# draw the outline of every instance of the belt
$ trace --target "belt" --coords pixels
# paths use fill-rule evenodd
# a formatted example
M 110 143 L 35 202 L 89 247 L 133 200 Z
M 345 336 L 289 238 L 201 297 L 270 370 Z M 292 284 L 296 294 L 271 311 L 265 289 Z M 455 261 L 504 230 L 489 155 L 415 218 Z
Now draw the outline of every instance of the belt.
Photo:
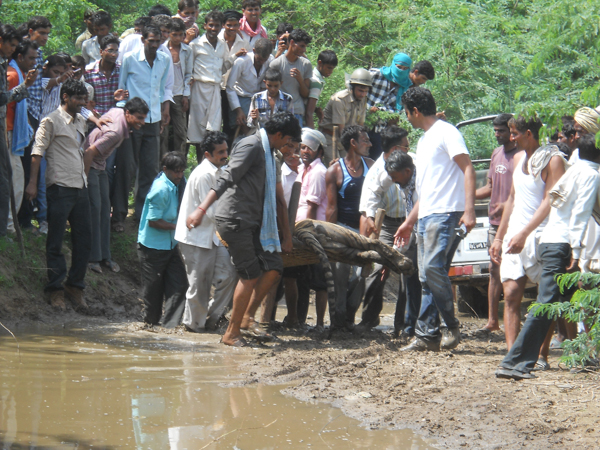
M 391 217 L 386 215 L 384 219 L 384 220 L 397 222 L 401 222 L 405 221 L 405 216 L 397 218 Z

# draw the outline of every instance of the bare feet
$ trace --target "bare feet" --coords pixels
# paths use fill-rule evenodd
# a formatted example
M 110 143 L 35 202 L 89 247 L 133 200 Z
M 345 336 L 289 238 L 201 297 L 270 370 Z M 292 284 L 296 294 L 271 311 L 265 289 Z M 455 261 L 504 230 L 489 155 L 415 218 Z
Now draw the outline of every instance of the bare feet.
M 242 347 L 247 345 L 247 344 L 244 338 L 239 334 L 235 336 L 227 331 L 223 337 L 222 338 L 221 342 L 226 345 L 236 347 Z

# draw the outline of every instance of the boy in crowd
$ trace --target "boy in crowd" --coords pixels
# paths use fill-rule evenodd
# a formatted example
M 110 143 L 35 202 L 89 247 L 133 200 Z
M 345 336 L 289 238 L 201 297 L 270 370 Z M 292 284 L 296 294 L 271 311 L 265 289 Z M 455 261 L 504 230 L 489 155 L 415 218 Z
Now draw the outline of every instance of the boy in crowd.
M 264 127 L 264 124 L 276 114 L 280 112 L 289 112 L 294 114 L 294 104 L 292 96 L 280 90 L 282 82 L 282 75 L 280 71 L 269 66 L 264 75 L 264 81 L 267 89 L 252 96 L 249 108 L 250 113 L 248 116 L 247 126 L 254 129 Z
M 13 26 L 4 24 L 0 26 L 0 139 L 0 237 L 4 237 L 7 233 L 10 208 L 10 198 L 12 174 L 12 168 L 11 159 L 9 156 L 9 146 L 6 141 L 7 109 L 7 104 L 14 101 L 19 102 L 27 97 L 29 93 L 28 88 L 32 86 L 37 76 L 37 72 L 28 73 L 26 82 L 17 85 L 12 89 L 7 89 L 7 71 L 8 63 L 20 42 L 21 38 Z
M 237 11 L 229 9 L 223 12 L 225 22 L 222 29 L 219 34 L 219 39 L 225 42 L 227 50 L 227 57 L 230 63 L 233 65 L 238 58 L 247 54 L 252 47 L 242 38 L 239 32 L 240 24 L 240 20 L 243 16 Z M 221 94 L 223 127 L 223 131 L 229 136 L 233 136 L 235 127 L 235 121 L 236 117 L 231 113 L 231 107 L 226 89 L 228 79 L 232 70 L 232 66 L 223 74 L 221 85 Z
M 291 113 L 279 113 L 269 120 L 260 131 L 239 141 L 233 149 L 228 165 L 203 201 L 188 218 L 186 223 L 189 230 L 199 226 L 211 205 L 219 198 L 219 203 L 215 215 L 218 233 L 228 244 L 228 250 L 240 279 L 234 293 L 232 314 L 229 326 L 222 340 L 225 345 L 244 346 L 245 342 L 241 335 L 241 329 L 255 336 L 265 336 L 253 318 L 261 302 L 274 285 L 278 283 L 283 266 L 279 252 L 291 252 L 292 246 L 287 210 L 274 154 L 275 150 L 283 150 L 294 138 L 300 140 L 301 129 Z M 279 225 L 283 238 L 280 242 L 277 229 Z
M 223 172 L 223 167 L 227 164 L 228 154 L 227 135 L 218 131 L 209 131 L 199 147 L 200 151 L 204 151 L 202 162 L 195 168 L 187 182 L 179 213 L 175 235 L 185 265 L 189 286 L 186 295 L 186 302 L 183 320 L 183 324 L 189 331 L 200 332 L 206 329 L 215 329 L 225 309 L 231 302 L 237 281 L 236 273 L 227 250 L 221 243 L 216 234 L 215 212 L 218 207 L 219 199 L 208 210 L 200 225 L 191 229 L 186 228 L 186 220 L 209 193 L 216 180 Z M 211 302 L 211 289 L 214 285 L 215 291 Z
M 323 116 L 319 125 L 319 130 L 325 134 L 327 141 L 323 161 L 326 166 L 333 160 L 341 156 L 344 157 L 345 153 L 339 139 L 345 127 L 353 125 L 364 125 L 366 114 L 366 98 L 372 85 L 371 74 L 366 69 L 360 68 L 353 71 L 349 81 L 348 88 L 340 91 L 332 95 L 323 112 Z M 333 127 L 338 126 L 337 144 L 337 148 L 333 148 Z
M 495 149 L 492 154 L 486 185 L 476 191 L 476 200 L 490 198 L 489 213 L 488 248 L 491 248 L 495 238 L 501 221 L 505 203 L 511 191 L 514 167 L 514 158 L 518 151 L 515 142 L 511 140 L 510 130 L 508 123 L 512 118 L 512 114 L 500 114 L 492 121 L 495 137 L 500 146 Z M 494 261 L 490 259 L 490 277 L 488 291 L 488 323 L 477 332 L 486 336 L 492 331 L 499 330 L 498 310 L 500 298 L 502 291 L 502 284 L 500 278 L 500 268 Z
M 38 174 L 41 158 L 45 155 L 47 163 L 48 234 L 46 244 L 46 261 L 48 281 L 44 291 L 50 295 L 50 303 L 54 308 L 65 311 L 64 294 L 72 302 L 75 309 L 84 310 L 88 307 L 83 297 L 84 281 L 91 248 L 91 218 L 86 176 L 84 168 L 83 151 L 86 129 L 86 121 L 79 113 L 87 101 L 87 91 L 82 82 L 68 79 L 61 87 L 61 105 L 42 120 L 35 137 L 35 142 L 32 152 L 31 177 L 25 192 L 28 199 L 33 199 L 37 196 Z M 67 220 L 71 227 L 72 255 L 71 267 L 67 275 L 67 266 L 62 249 Z
M 547 225 L 542 232 L 538 250 L 541 261 L 541 273 L 537 301 L 541 304 L 549 304 L 570 299 L 569 295 L 562 296 L 555 277 L 560 274 L 577 271 L 582 247 L 582 243 L 594 206 L 597 202 L 597 195 L 600 182 L 600 149 L 596 148 L 595 136 L 587 135 L 579 139 L 579 160 L 570 167 L 549 192 L 550 211 Z M 500 378 L 525 379 L 536 377 L 530 373 L 534 368 L 540 349 L 553 322 L 546 314 L 536 315 L 534 307 L 529 313 L 522 329 L 496 372 L 496 376 Z
M 371 145 L 366 128 L 357 125 L 344 128 L 341 139 L 343 146 L 347 153 L 345 157 L 340 159 L 327 170 L 326 180 L 328 204 L 326 214 L 327 222 L 336 223 L 358 233 L 361 214 L 359 208 L 361 194 L 365 177 L 373 163 L 368 157 L 369 149 Z M 364 293 L 365 281 L 361 276 L 359 267 L 339 262 L 332 265 L 333 274 L 336 288 L 336 297 L 335 304 L 329 304 L 332 330 L 346 329 L 351 332 L 354 328 L 354 319 Z
M 23 168 L 21 160 L 25 148 L 31 141 L 33 137 L 33 131 L 28 122 L 27 107 L 27 99 L 13 101 L 7 105 L 6 114 L 7 139 L 6 143 L 12 171 L 12 184 L 14 191 L 15 209 L 18 213 L 22 203 L 25 185 Z M 17 45 L 7 69 L 8 97 L 16 95 L 19 91 L 17 87 L 23 84 L 25 88 L 35 79 L 33 72 L 37 75 L 35 64 L 37 56 L 37 44 L 25 38 Z M 12 214 L 9 209 L 8 231 L 15 232 Z M 11 179 L 7 175 L 6 180 Z M 4 137 L 0 136 L 0 141 Z
M 455 127 L 437 117 L 435 100 L 428 89 L 414 87 L 404 93 L 401 100 L 408 120 L 415 129 L 423 129 L 425 133 L 418 142 L 416 164 L 416 185 L 419 201 L 396 233 L 396 237 L 408 242 L 418 216 L 418 227 L 419 275 L 422 286 L 421 308 L 415 331 L 416 337 L 404 351 L 436 351 L 455 348 L 460 342 L 459 322 L 454 313 L 454 304 L 448 270 L 459 241 L 456 229 L 463 225 L 467 233 L 475 226 L 474 198 L 475 194 L 475 174 L 463 137 Z M 440 332 L 438 311 L 447 327 Z
M 95 36 L 83 42 L 81 50 L 82 55 L 87 65 L 97 61 L 101 58 L 100 49 L 101 51 L 100 42 L 101 39 L 110 34 L 113 24 L 110 14 L 104 11 L 97 11 L 92 17 L 92 22 Z
M 102 274 L 101 264 L 115 272 L 119 272 L 120 268 L 116 262 L 112 260 L 110 248 L 110 220 L 111 212 L 109 180 L 106 170 L 106 162 L 108 158 L 124 140 L 129 138 L 130 129 L 139 130 L 145 123 L 145 119 L 148 113 L 148 106 L 142 99 L 135 97 L 127 102 L 123 108 L 114 108 L 108 111 L 102 118 L 106 124 L 100 128 L 94 128 L 87 138 L 85 145 L 84 164 L 87 177 L 92 221 L 91 251 L 88 269 Z
M 97 11 L 91 9 L 87 9 L 84 14 L 84 23 L 86 27 L 85 31 L 79 35 L 76 41 L 75 46 L 77 50 L 81 50 L 83 42 L 93 37 L 94 35 L 94 29 L 92 19 L 93 14 Z
M 288 50 L 289 46 L 289 35 L 293 30 L 294 28 L 292 24 L 286 22 L 282 22 L 277 26 L 276 31 L 276 41 L 273 43 L 275 48 L 274 52 L 275 52 L 274 58 L 277 58 L 282 55 Z
M 93 110 L 94 89 L 93 86 L 86 81 L 84 76 L 85 72 L 86 65 L 84 60 L 81 55 L 76 55 L 71 58 L 73 71 L 72 79 L 83 82 L 85 87 L 88 92 L 88 102 L 86 106 L 87 109 L 91 114 Z
M 141 263 L 142 283 L 142 296 L 144 304 L 143 321 L 149 325 L 158 325 L 162 316 L 164 303 L 164 314 L 162 326 L 166 328 L 173 328 L 180 325 L 185 305 L 185 294 L 188 286 L 185 268 L 178 249 L 178 244 L 174 237 L 179 206 L 179 188 L 187 163 L 184 154 L 177 152 L 169 152 L 161 160 L 162 173 L 154 180 L 145 200 L 140 222 L 138 237 L 138 255 Z
M 520 307 L 527 279 L 537 284 L 540 280 L 542 270 L 537 255 L 539 237 L 547 223 L 550 205 L 547 199 L 550 191 L 565 171 L 566 161 L 556 146 L 552 145 L 540 147 L 539 140 L 539 131 L 543 124 L 537 116 L 528 120 L 520 116 L 509 121 L 511 137 L 516 144 L 518 153 L 514 158 L 513 184 L 508 198 L 504 206 L 502 218 L 490 250 L 491 259 L 500 266 L 500 276 L 503 288 L 505 305 L 504 320 L 506 342 L 509 351 L 519 333 L 521 313 Z
M 221 99 L 221 85 L 223 74 L 230 66 L 227 55 L 227 45 L 218 36 L 224 22 L 224 15 L 218 11 L 213 11 L 206 15 L 204 24 L 205 34 L 191 42 L 190 46 L 193 54 L 193 72 L 192 77 L 193 81 L 190 97 L 190 111 L 188 127 L 188 141 L 192 143 L 201 143 L 207 131 L 220 131 L 222 122 Z
M 397 53 L 394 57 L 390 66 L 370 69 L 373 83 L 367 99 L 367 108 L 371 113 L 380 110 L 390 112 L 401 112 L 403 108 L 401 100 L 402 95 L 412 86 L 419 87 L 427 81 L 435 79 L 435 71 L 430 62 L 425 60 L 419 62 L 412 68 L 412 60 L 407 54 Z M 377 158 L 382 153 L 380 132 L 386 125 L 379 122 L 370 134 L 373 145 L 371 152 L 372 157 Z
M 384 152 L 373 165 L 366 176 L 362 190 L 359 209 L 362 215 L 361 220 L 361 234 L 370 238 L 372 233 L 376 233 L 374 221 L 378 207 L 385 210 L 385 215 L 378 238 L 382 242 L 391 247 L 394 245 L 394 235 L 398 228 L 404 221 L 406 216 L 405 205 L 401 197 L 400 187 L 390 179 L 385 167 L 386 162 L 392 153 L 399 150 L 407 152 L 409 148 L 408 132 L 402 128 L 393 125 L 385 128 L 381 134 Z M 379 325 L 379 314 L 383 306 L 383 293 L 388 273 L 381 264 L 376 264 L 372 273 L 366 278 L 366 287 L 361 326 L 368 329 Z M 401 299 L 403 293 L 400 286 L 397 301 L 406 304 L 406 299 Z M 404 285 L 408 278 L 403 275 L 404 279 Z M 401 311 L 402 317 L 405 311 Z
M 236 126 L 242 127 L 242 134 L 245 134 L 252 97 L 257 93 L 261 91 L 261 86 L 270 62 L 273 58 L 271 54 L 272 48 L 270 40 L 261 38 L 256 41 L 253 51 L 236 59 L 231 70 L 227 83 L 227 91 L 228 103 L 231 110 L 230 126 L 233 130 Z
M 158 49 L 161 42 L 161 31 L 157 26 L 149 25 L 144 30 L 142 37 L 143 48 L 124 56 L 120 73 L 119 88 L 127 91 L 130 97 L 138 97 L 144 100 L 150 109 L 145 124 L 140 130 L 133 130 L 130 140 L 125 140 L 117 152 L 115 182 L 112 200 L 113 212 L 112 221 L 121 226 L 128 213 L 128 199 L 133 171 L 137 169 L 137 179 L 135 193 L 135 217 L 140 218 L 147 193 L 159 171 L 160 137 L 161 128 L 167 125 L 169 120 L 169 101 L 166 96 L 166 81 L 171 63 L 169 57 Z
M 38 56 L 36 60 L 35 67 L 40 69 L 44 64 L 44 59 L 41 48 L 46 45 L 52 28 L 50 21 L 46 17 L 40 16 L 34 16 L 27 22 L 28 34 L 28 39 L 34 42 L 38 45 Z M 41 113 L 43 89 L 42 84 L 42 76 L 40 74 L 29 89 L 28 108 L 29 122 L 33 130 L 34 136 L 38 127 L 40 119 Z M 33 208 L 28 201 L 24 198 L 19 214 L 19 223 L 22 229 L 29 230 L 34 229 L 31 221 L 33 217 Z M 32 143 L 25 148 L 22 160 L 25 182 L 26 187 L 30 180 L 30 175 Z
M 173 98 L 173 102 L 170 106 L 170 121 L 169 125 L 165 126 L 161 138 L 161 155 L 164 155 L 168 151 L 177 151 L 186 154 L 187 128 L 187 112 L 189 108 L 190 84 L 193 66 L 193 54 L 191 48 L 183 42 L 185 35 L 185 26 L 183 21 L 177 17 L 171 20 L 171 28 L 169 41 L 167 43 L 173 63 L 174 81 L 172 90 Z M 169 129 L 172 128 L 173 132 L 172 145 L 169 139 Z
M 257 39 L 262 38 L 268 38 L 267 30 L 261 23 L 260 19 L 261 9 L 261 0 L 244 0 L 242 4 L 242 10 L 243 16 L 240 20 L 240 32 L 242 37 L 248 44 L 249 48 L 253 47 Z
M 310 89 L 310 79 L 312 75 L 312 66 L 309 60 L 304 57 L 306 50 L 312 39 L 306 32 L 301 29 L 294 29 L 289 36 L 289 47 L 287 52 L 274 60 L 270 63 L 269 67 L 280 71 L 282 75 L 282 80 L 281 89 L 292 96 L 294 103 L 294 113 L 301 126 L 303 125 L 305 110 L 305 100 L 308 96 Z
M 185 36 L 183 42 L 188 45 L 193 40 L 199 36 L 200 32 L 196 21 L 199 14 L 198 4 L 198 0 L 180 0 L 178 4 L 178 13 L 172 18 L 178 18 L 183 21 L 186 29 L 185 32 Z
M 325 83 L 325 79 L 331 76 L 338 63 L 337 57 L 334 51 L 330 50 L 323 50 L 318 56 L 317 66 L 313 69 L 313 73 L 310 82 L 308 98 L 306 106 L 306 113 L 305 122 L 307 127 L 315 129 L 314 120 L 314 116 L 315 112 L 320 119 L 322 116 L 322 111 L 316 109 L 316 106 Z

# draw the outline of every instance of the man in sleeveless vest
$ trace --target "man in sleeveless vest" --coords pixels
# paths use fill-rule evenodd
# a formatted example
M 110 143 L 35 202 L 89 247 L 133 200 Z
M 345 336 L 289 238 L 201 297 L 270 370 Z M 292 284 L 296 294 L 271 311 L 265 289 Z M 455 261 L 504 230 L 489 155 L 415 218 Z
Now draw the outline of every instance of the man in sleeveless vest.
M 475 175 L 463 137 L 454 126 L 436 117 L 436 102 L 428 89 L 416 87 L 404 92 L 402 99 L 407 118 L 413 127 L 423 129 L 425 133 L 418 142 L 416 164 L 416 189 L 419 199 L 403 224 L 398 230 L 396 236 L 407 242 L 418 217 L 418 261 L 422 292 L 421 307 L 415 330 L 415 338 L 410 345 L 402 349 L 408 351 L 433 351 L 454 349 L 460 342 L 459 321 L 455 316 L 452 290 L 448 272 L 450 264 L 461 237 L 475 226 L 474 198 L 475 194 Z M 445 327 L 441 329 L 437 313 L 442 317 Z
M 359 207 L 363 183 L 366 175 L 374 161 L 367 157 L 371 143 L 369 139 L 367 129 L 357 124 L 344 128 L 341 138 L 341 142 L 347 153 L 345 157 L 340 159 L 328 169 L 326 176 L 326 184 L 328 204 L 326 214 L 326 221 L 341 225 L 358 233 L 361 215 Z M 354 326 L 354 317 L 363 297 L 365 286 L 365 280 L 360 275 L 360 268 L 341 263 L 335 263 L 332 267 L 335 282 L 336 298 L 335 305 L 329 304 L 332 330 L 345 328 L 350 332 Z
M 520 116 L 510 120 L 509 124 L 512 140 L 516 142 L 518 153 L 514 158 L 513 187 L 504 207 L 502 218 L 498 231 L 490 250 L 490 257 L 496 264 L 500 264 L 500 275 L 503 286 L 505 303 L 504 320 L 507 345 L 510 350 L 520 330 L 520 306 L 528 277 L 535 284 L 540 282 L 541 268 L 537 252 L 539 237 L 547 222 L 550 209 L 548 194 L 558 179 L 564 174 L 566 161 L 556 146 L 550 145 L 540 148 L 539 141 L 539 131 L 542 126 L 541 120 L 536 117 L 529 119 Z

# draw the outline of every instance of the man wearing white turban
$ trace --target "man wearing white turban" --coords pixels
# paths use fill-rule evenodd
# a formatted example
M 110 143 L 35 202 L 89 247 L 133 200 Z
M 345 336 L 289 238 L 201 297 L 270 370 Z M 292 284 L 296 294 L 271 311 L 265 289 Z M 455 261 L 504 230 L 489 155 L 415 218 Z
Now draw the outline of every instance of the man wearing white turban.
M 583 136 L 590 133 L 596 134 L 600 129 L 600 125 L 599 121 L 600 117 L 600 106 L 595 109 L 587 107 L 583 107 L 577 110 L 574 116 L 575 123 L 574 124 L 574 128 L 576 132 L 575 139 L 578 140 Z M 568 163 L 573 164 L 579 160 L 579 150 L 575 148 Z

